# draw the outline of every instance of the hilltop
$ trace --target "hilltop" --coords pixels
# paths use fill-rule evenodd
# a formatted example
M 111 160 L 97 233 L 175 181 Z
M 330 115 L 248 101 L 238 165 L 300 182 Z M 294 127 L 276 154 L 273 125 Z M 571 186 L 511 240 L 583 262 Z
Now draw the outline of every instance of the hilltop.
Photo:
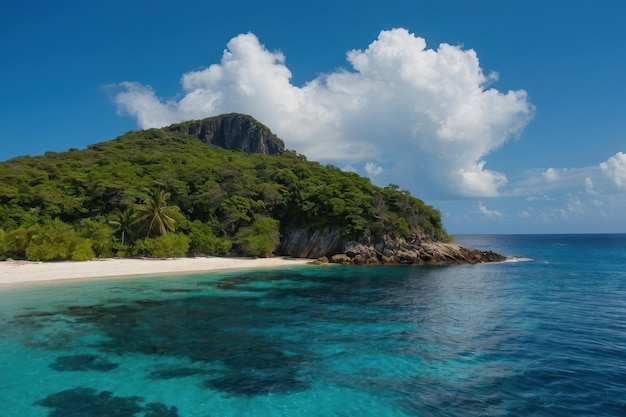
M 112 140 L 94 144 L 83 150 L 71 149 L 65 152 L 49 152 L 39 156 L 21 156 L 0 164 L 0 257 L 43 261 L 118 256 L 178 256 L 202 254 L 215 255 L 223 254 L 261 256 L 285 255 L 350 263 L 390 263 L 445 264 L 502 260 L 497 255 L 462 248 L 452 243 L 442 224 L 439 211 L 394 185 L 378 188 L 366 178 L 330 165 L 324 166 L 285 148 L 284 143 L 266 127 L 248 115 L 230 114 L 186 122 L 159 129 L 132 131 Z

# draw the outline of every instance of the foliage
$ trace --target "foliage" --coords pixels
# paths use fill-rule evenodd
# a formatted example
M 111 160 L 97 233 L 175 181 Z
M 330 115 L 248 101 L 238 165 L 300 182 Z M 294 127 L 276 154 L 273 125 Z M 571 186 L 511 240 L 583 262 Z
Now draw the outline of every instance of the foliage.
M 151 232 L 156 231 L 162 236 L 166 235 L 168 231 L 174 231 L 176 221 L 174 217 L 179 210 L 178 206 L 167 206 L 167 200 L 172 194 L 161 189 L 155 189 L 150 191 L 148 196 L 144 198 L 144 204 L 135 204 L 136 217 L 134 222 L 140 223 L 146 231 L 146 237 L 150 237 Z
M 92 219 L 85 219 L 80 222 L 77 229 L 80 235 L 91 242 L 91 248 L 92 254 L 99 258 L 111 256 L 114 238 L 114 232 L 104 219 L 100 218 L 96 218 Z
M 190 238 L 186 235 L 179 233 L 167 233 L 169 234 L 159 236 L 152 238 L 146 238 L 136 242 L 132 249 L 132 254 L 136 256 L 157 257 L 161 258 L 174 257 L 180 257 L 185 256 L 189 248 Z
M 190 240 L 188 236 L 180 233 L 171 233 L 159 236 L 153 239 L 153 244 L 151 252 L 151 256 L 158 257 L 178 257 L 185 256 L 189 248 L 189 244 Z
M 232 241 L 226 237 L 220 237 L 216 236 L 215 231 L 216 226 L 196 220 L 190 224 L 188 235 L 190 239 L 189 246 L 190 253 L 195 254 L 212 254 L 223 255 L 228 253 L 232 247 Z
M 24 156 L 0 163 L 0 257 L 46 260 L 129 255 L 152 256 L 154 252 L 185 254 L 179 249 L 185 246 L 179 236 L 186 236 L 189 254 L 235 254 L 259 256 L 271 256 L 278 246 L 281 229 L 291 226 L 313 229 L 335 228 L 346 238 L 393 236 L 406 239 L 450 239 L 442 226 L 440 212 L 393 184 L 383 188 L 373 185 L 368 179 L 332 166 L 324 166 L 292 151 L 286 151 L 277 156 L 230 151 L 204 143 L 195 137 L 160 128 L 130 132 L 113 140 L 92 145 L 85 149 L 58 153 L 49 152 L 41 156 Z M 169 240 L 155 241 L 171 234 L 178 236 Z M 87 250 L 85 241 L 89 241 L 92 254 Z
M 136 216 L 135 215 L 134 207 L 130 206 L 123 211 L 117 210 L 111 215 L 110 220 L 108 220 L 108 224 L 114 227 L 116 232 L 120 232 L 121 243 L 122 248 L 128 239 L 132 240 L 135 237 L 133 225 L 134 226 Z
M 236 236 L 237 242 L 240 247 L 240 251 L 253 256 L 264 257 L 269 257 L 277 248 L 280 243 L 279 222 L 272 218 L 260 215 L 256 215 L 252 225 L 241 229 Z
M 6 232 L 4 230 L 0 229 L 0 261 L 3 261 L 7 259 L 8 247 L 6 236 Z
M 71 226 L 56 218 L 55 220 L 46 224 L 31 226 L 27 245 L 24 249 L 26 259 L 30 261 L 60 261 L 69 260 L 82 261 L 92 259 L 96 256 L 91 248 L 92 240 L 81 237 L 77 231 Z

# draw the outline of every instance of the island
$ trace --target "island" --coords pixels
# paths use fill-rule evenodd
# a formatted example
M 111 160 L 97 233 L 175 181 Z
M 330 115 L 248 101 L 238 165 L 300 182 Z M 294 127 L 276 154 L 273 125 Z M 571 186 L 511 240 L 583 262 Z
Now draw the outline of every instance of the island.
M 396 185 L 376 186 L 368 179 L 331 165 L 322 165 L 286 148 L 283 140 L 251 116 L 234 113 L 177 124 L 162 128 L 133 131 L 111 140 L 63 152 L 50 152 L 37 156 L 22 156 L 0 163 L 0 259 L 35 261 L 80 261 L 111 258 L 156 258 L 218 256 L 268 258 L 285 257 L 309 259 L 319 263 L 370 265 L 390 264 L 447 265 L 502 261 L 506 258 L 496 253 L 468 248 L 455 244 L 443 227 L 439 211 Z

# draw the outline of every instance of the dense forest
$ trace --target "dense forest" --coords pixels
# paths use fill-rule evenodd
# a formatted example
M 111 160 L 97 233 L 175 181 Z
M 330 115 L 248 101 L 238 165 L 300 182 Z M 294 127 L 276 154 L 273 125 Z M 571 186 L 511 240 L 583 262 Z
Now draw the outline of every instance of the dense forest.
M 0 163 L 0 259 L 25 259 L 34 261 L 85 260 L 97 257 L 215 255 L 226 254 L 270 257 L 278 251 L 282 231 L 285 227 L 338 230 L 345 239 L 386 235 L 407 240 L 430 239 L 449 240 L 437 210 L 394 185 L 381 188 L 355 173 L 309 161 L 303 156 L 288 150 L 276 155 L 229 150 L 201 141 L 197 137 L 164 128 L 130 132 L 113 140 L 92 145 L 83 150 L 72 149 L 61 153 L 48 152 L 40 156 L 22 156 Z

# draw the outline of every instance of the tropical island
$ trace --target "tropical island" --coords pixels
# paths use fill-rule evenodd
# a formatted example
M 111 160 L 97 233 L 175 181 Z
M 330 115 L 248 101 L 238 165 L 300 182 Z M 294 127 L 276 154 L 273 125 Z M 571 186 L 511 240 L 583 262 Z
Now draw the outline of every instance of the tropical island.
M 146 257 L 163 258 L 205 255 L 259 257 L 287 256 L 343 264 L 417 264 L 442 265 L 502 261 L 502 255 L 466 248 L 455 244 L 443 227 L 439 211 L 395 185 L 379 187 L 354 172 L 345 172 L 332 165 L 322 165 L 285 148 L 284 142 L 250 115 L 228 114 L 205 119 L 186 122 L 159 129 L 131 131 L 115 139 L 92 145 L 83 150 L 71 149 L 65 152 L 48 152 L 39 156 L 22 156 L 0 163 L 0 259 L 39 261 L 78 261 L 116 257 Z

